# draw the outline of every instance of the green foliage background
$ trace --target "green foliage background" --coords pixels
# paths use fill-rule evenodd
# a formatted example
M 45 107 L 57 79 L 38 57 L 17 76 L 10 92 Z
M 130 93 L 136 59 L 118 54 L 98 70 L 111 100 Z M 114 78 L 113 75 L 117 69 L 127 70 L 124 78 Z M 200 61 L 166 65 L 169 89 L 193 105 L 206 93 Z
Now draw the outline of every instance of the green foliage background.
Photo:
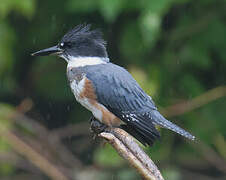
M 220 0 L 136 0 L 67 0 L 63 1 L 55 0 L 1 0 L 0 7 L 0 119 L 4 119 L 3 115 L 9 113 L 5 109 L 18 107 L 24 99 L 29 99 L 33 105 L 26 114 L 51 131 L 72 124 L 77 124 L 88 120 L 91 114 L 76 103 L 67 83 L 65 72 L 66 64 L 63 60 L 55 57 L 30 57 L 32 52 L 54 45 L 67 30 L 81 23 L 91 23 L 93 28 L 99 28 L 103 31 L 105 39 L 108 43 L 107 49 L 112 62 L 123 66 L 129 70 L 145 91 L 152 96 L 160 110 L 164 113 L 164 108 L 185 101 L 189 103 L 193 98 L 201 96 L 201 107 L 194 105 L 194 109 L 179 115 L 169 117 L 169 119 L 193 133 L 197 138 L 196 142 L 190 143 L 172 132 L 160 129 L 163 138 L 152 147 L 145 149 L 158 165 L 165 178 L 170 180 L 189 179 L 226 179 L 226 97 L 226 0 Z M 64 138 L 64 145 L 84 163 L 84 173 L 87 167 L 95 168 L 95 179 L 139 179 L 138 175 L 132 170 L 127 165 L 114 151 L 111 147 L 98 145 L 92 141 L 91 137 L 84 139 L 78 136 Z M 4 153 L 0 158 L 0 178 L 30 179 L 32 173 L 18 167 L 12 163 L 1 162 L 1 158 L 6 151 L 12 151 L 11 147 L 5 139 L 0 137 L 0 151 Z M 49 179 L 42 172 L 34 177 L 40 179 Z M 204 94 L 215 87 L 221 87 L 209 95 Z M 79 153 L 74 150 L 80 146 L 84 146 L 84 151 Z M 85 141 L 91 141 L 91 145 L 87 146 Z M 2 126 L 6 124 L 5 120 L 1 122 Z M 89 130 L 87 125 L 87 133 L 89 137 Z

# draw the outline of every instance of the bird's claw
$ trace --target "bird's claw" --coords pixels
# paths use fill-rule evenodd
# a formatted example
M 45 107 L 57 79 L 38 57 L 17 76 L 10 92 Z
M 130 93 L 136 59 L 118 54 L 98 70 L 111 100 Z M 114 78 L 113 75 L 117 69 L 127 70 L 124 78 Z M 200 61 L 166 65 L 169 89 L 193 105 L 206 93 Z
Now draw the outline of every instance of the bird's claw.
M 94 138 L 95 140 L 96 135 L 102 133 L 100 132 L 104 132 L 107 127 L 106 125 L 97 120 L 92 116 L 89 121 L 90 121 L 90 128 L 92 132 L 94 134 Z

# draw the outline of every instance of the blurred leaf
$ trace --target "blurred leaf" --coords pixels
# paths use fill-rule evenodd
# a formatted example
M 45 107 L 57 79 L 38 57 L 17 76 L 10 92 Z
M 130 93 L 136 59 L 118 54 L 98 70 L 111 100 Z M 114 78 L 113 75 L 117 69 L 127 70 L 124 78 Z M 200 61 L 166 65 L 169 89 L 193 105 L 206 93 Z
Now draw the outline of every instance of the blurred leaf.
M 148 77 L 147 73 L 137 67 L 133 66 L 131 66 L 130 68 L 129 66 L 129 71 L 132 75 L 134 78 L 144 90 L 145 92 L 151 96 L 155 96 L 157 94 L 158 90 L 158 85 L 156 81 L 158 78 L 158 73 L 155 67 L 153 66 L 151 67 L 152 71 L 151 71 L 149 76 Z
M 13 62 L 13 45 L 15 42 L 15 36 L 14 32 L 10 26 L 2 21 L 0 21 L 0 57 L 0 78 L 2 74 L 6 72 L 10 72 L 12 70 Z
M 226 159 L 226 141 L 224 137 L 220 134 L 217 134 L 215 138 L 215 142 L 214 140 L 215 146 L 216 148 L 223 158 Z
M 107 0 L 99 0 L 99 7 L 100 11 L 105 19 L 110 22 L 113 22 L 122 10 L 123 9 L 125 0 L 115 0 L 111 1 Z
M 0 4 L 0 17 L 4 17 L 10 12 L 12 5 L 12 1 L 10 0 L 2 0 Z
M 100 147 L 95 153 L 94 157 L 94 161 L 98 164 L 104 167 L 110 166 L 111 167 L 118 167 L 124 162 L 122 158 L 120 157 L 112 146 L 108 144 L 104 144 L 106 145 L 104 147 Z
M 168 169 L 164 169 L 162 172 L 164 178 L 168 180 L 181 180 L 182 178 L 179 171 L 177 169 L 167 168 Z
M 128 23 L 123 30 L 121 34 L 121 41 L 119 45 L 120 45 L 120 53 L 128 59 L 130 63 L 132 63 L 138 59 L 141 58 L 144 53 L 145 49 L 143 43 L 141 33 L 136 23 L 134 22 L 130 23 Z
M 161 28 L 162 18 L 170 7 L 170 6 L 172 3 L 172 1 L 168 0 L 169 1 L 163 0 L 156 1 L 154 0 L 150 0 L 146 2 L 145 7 L 142 14 L 140 18 L 140 28 L 142 33 L 143 39 L 147 47 L 153 47 L 153 46 L 156 42 L 161 31 Z
M 9 12 L 14 10 L 20 13 L 26 17 L 29 18 L 34 14 L 35 6 L 35 0 L 5 0 L 1 0 L 0 7 L 0 17 L 5 17 Z
M 146 7 L 149 11 L 160 14 L 163 14 L 169 10 L 167 9 L 171 6 L 169 5 L 172 5 L 174 0 L 157 0 L 159 1 L 151 0 L 147 0 L 145 5 L 145 9 Z
M 0 101 L 0 132 L 3 133 L 4 133 L 5 130 L 11 128 L 11 122 L 7 119 L 12 115 L 13 111 L 13 107 L 7 104 L 1 103 Z M 4 163 L 0 163 L 0 175 L 9 175 L 13 172 L 14 168 L 12 165 Z M 0 154 L 3 153 L 3 154 L 9 152 L 11 148 L 7 141 L 1 136 L 0 137 Z
M 158 34 L 160 33 L 161 17 L 157 14 L 150 11 L 149 11 L 145 13 L 139 18 L 141 18 L 140 22 L 141 22 L 140 28 L 142 32 L 143 39 L 147 46 L 148 47 L 153 47 L 153 46 L 158 38 Z
M 2 132 L 6 129 L 8 129 L 12 127 L 11 121 L 9 121 L 9 117 L 12 115 L 13 111 L 13 107 L 7 104 L 3 103 L 0 102 L 0 131 Z M 9 145 L 0 135 L 0 152 L 2 151 L 4 152 L 9 150 Z
M 0 175 L 6 175 L 4 176 L 12 174 L 14 170 L 13 166 L 9 164 L 4 163 L 0 163 Z
M 12 115 L 13 111 L 13 107 L 11 105 L 4 103 L 0 102 L 0 117 L 1 123 L 3 122 L 5 126 L 8 126 L 6 127 L 10 126 L 10 122 L 6 120 Z
M 18 0 L 14 0 L 15 2 L 15 9 L 26 17 L 29 18 L 33 16 L 35 9 L 35 2 L 37 1 L 33 0 L 22 0 L 24 1 Z

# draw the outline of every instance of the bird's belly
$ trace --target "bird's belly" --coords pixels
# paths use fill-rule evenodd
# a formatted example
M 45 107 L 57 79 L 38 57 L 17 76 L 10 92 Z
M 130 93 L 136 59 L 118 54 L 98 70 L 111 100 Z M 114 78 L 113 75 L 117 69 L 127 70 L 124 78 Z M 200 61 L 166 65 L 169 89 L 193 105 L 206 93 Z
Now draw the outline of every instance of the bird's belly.
M 70 86 L 75 97 L 78 102 L 87 109 L 92 112 L 93 116 L 101 122 L 109 126 L 118 126 L 121 122 L 121 120 L 119 119 L 113 114 L 109 111 L 108 111 L 106 107 L 98 103 L 96 100 L 88 98 L 80 95 L 83 93 L 85 85 L 85 78 L 78 82 L 75 81 L 75 80 L 71 82 Z
M 81 97 L 82 92 L 83 94 L 84 88 L 84 80 L 83 78 L 80 82 L 72 81 L 70 85 L 73 93 L 75 97 L 76 100 L 83 106 L 87 109 L 92 112 L 95 117 L 96 118 L 101 121 L 102 119 L 102 114 L 100 110 L 93 104 L 91 102 L 88 98 L 85 97 Z

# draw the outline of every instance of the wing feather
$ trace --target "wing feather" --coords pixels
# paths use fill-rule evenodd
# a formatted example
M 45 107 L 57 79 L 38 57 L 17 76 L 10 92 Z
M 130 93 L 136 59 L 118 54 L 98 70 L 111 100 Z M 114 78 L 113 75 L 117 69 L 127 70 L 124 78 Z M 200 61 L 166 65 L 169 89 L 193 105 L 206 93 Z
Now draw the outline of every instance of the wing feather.
M 84 68 L 86 73 L 87 73 L 86 77 L 92 81 L 97 95 L 98 101 L 105 106 L 114 110 L 124 112 L 139 112 L 145 109 L 157 109 L 155 105 L 151 99 L 141 88 L 131 75 L 125 69 L 121 67 L 111 63 L 106 63 L 108 64 L 104 64 L 93 66 L 85 66 Z

